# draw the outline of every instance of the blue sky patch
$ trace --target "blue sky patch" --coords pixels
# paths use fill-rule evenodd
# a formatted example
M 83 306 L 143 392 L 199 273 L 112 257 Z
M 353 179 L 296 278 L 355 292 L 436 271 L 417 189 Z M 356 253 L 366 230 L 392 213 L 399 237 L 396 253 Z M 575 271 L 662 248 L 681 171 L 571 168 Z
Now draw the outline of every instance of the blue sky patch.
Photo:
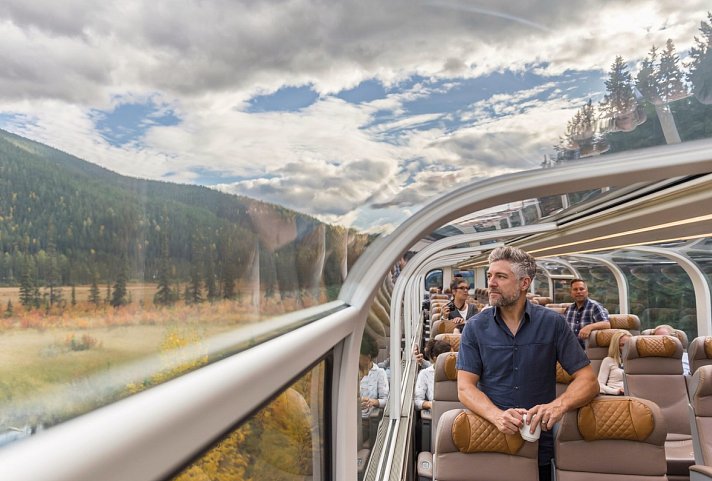
M 251 113 L 270 112 L 291 112 L 300 110 L 310 106 L 318 100 L 319 94 L 313 90 L 311 86 L 303 86 L 301 87 L 284 87 L 271 94 L 253 97 L 249 102 L 247 112 Z
M 201 185 L 211 186 L 219 184 L 228 184 L 235 183 L 247 180 L 260 179 L 269 179 L 275 177 L 275 174 L 264 174 L 256 176 L 243 176 L 231 175 L 229 172 L 205 167 L 194 167 L 189 170 L 198 175 L 192 182 Z
M 342 91 L 335 95 L 336 97 L 346 101 L 347 103 L 358 104 L 368 102 L 378 99 L 383 98 L 387 95 L 387 91 L 381 82 L 372 79 L 361 82 L 358 86 L 351 89 Z
M 106 141 L 115 146 L 122 146 L 137 141 L 143 137 L 148 129 L 155 126 L 170 126 L 180 124 L 180 118 L 171 110 L 165 110 L 149 101 L 141 104 L 135 103 L 127 103 L 118 105 L 111 112 L 95 110 L 91 112 L 95 120 L 96 129 Z

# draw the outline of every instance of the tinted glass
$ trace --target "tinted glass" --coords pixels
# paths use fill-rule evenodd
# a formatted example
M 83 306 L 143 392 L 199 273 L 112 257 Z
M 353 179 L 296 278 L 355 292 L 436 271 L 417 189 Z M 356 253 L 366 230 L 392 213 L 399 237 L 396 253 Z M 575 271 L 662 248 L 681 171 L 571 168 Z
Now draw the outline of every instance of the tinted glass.
M 272 402 L 245 421 L 235 430 L 227 435 L 173 479 L 177 481 L 226 481 L 271 480 L 280 481 L 311 480 L 315 481 L 329 479 L 326 467 L 325 407 L 326 363 L 322 362 L 278 395 Z

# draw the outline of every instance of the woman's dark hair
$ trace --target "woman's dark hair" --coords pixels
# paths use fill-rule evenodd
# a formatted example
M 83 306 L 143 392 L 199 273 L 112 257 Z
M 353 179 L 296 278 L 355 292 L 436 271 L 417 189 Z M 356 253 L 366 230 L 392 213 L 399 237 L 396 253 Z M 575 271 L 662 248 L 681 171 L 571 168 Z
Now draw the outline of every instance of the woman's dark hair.
M 451 351 L 451 346 L 448 342 L 440 340 L 430 339 L 427 343 L 424 349 L 424 356 L 432 361 L 441 354 Z
M 360 351 L 360 354 L 368 356 L 372 359 L 377 357 L 379 350 L 377 345 L 374 339 L 368 334 L 364 333 L 362 340 Z

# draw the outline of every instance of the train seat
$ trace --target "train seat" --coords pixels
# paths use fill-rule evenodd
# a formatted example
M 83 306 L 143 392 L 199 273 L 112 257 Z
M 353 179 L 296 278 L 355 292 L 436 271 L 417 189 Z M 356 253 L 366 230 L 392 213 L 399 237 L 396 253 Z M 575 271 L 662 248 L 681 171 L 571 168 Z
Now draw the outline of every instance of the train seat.
M 696 464 L 712 467 L 712 365 L 706 365 L 699 368 L 693 375 L 688 386 L 689 399 L 690 399 L 689 409 L 693 438 L 694 455 Z
M 667 465 L 665 451 L 666 429 L 662 412 L 653 401 L 628 397 L 597 397 L 587 405 L 565 414 L 555 432 L 554 446 L 555 452 L 555 473 L 557 481 L 666 480 Z
M 712 336 L 696 337 L 690 344 L 688 350 L 688 358 L 690 366 L 690 371 L 693 375 L 699 367 L 707 365 L 712 365 Z
M 638 316 L 630 314 L 609 314 L 609 321 L 611 325 L 611 329 L 623 329 L 629 331 L 633 335 L 639 335 L 640 333 L 641 322 Z
M 689 344 L 687 336 L 685 332 L 679 329 L 674 329 L 672 335 L 679 339 L 682 345 L 683 349 L 687 349 Z M 655 328 L 646 329 L 641 332 L 641 335 L 653 335 L 653 332 L 660 326 L 653 327 Z
M 461 334 L 448 333 L 446 334 L 439 334 L 435 336 L 435 340 L 441 340 L 449 343 L 455 352 L 459 351 L 460 345 Z
M 427 433 L 423 432 L 423 438 L 425 447 L 430 447 L 431 451 L 418 453 L 418 473 L 420 479 L 431 479 L 433 459 L 432 454 L 432 448 L 435 444 L 435 436 L 440 418 L 447 411 L 454 409 L 460 409 L 465 408 L 459 400 L 457 388 L 457 352 L 448 352 L 437 357 L 435 366 L 433 399 L 431 413 L 430 439 L 426 441 Z
M 678 338 L 673 336 L 642 335 L 628 339 L 623 354 L 625 395 L 652 400 L 660 407 L 666 422 L 668 434 L 665 446 L 668 469 L 668 479 L 673 480 L 689 479 L 689 466 L 693 464 L 691 428 L 688 416 L 688 394 L 681 360 L 683 351 L 682 344 Z
M 431 336 L 436 336 L 439 334 L 449 334 L 453 333 L 456 323 L 451 319 L 438 319 L 437 321 L 433 322 L 431 330 Z
M 618 329 L 606 329 L 602 330 L 595 330 L 591 332 L 587 340 L 585 351 L 587 356 L 591 362 L 592 367 L 596 376 L 598 375 L 602 361 L 606 356 L 607 358 L 611 339 L 613 335 Z
M 563 369 L 563 368 L 558 361 L 556 364 L 556 396 L 558 397 L 565 391 L 572 380 L 573 379 L 570 374 Z
M 438 426 L 434 462 L 434 481 L 488 481 L 492 480 L 529 481 L 538 479 L 538 442 L 525 442 L 518 433 L 514 435 L 504 435 L 493 424 L 468 410 L 456 409 L 444 413 Z

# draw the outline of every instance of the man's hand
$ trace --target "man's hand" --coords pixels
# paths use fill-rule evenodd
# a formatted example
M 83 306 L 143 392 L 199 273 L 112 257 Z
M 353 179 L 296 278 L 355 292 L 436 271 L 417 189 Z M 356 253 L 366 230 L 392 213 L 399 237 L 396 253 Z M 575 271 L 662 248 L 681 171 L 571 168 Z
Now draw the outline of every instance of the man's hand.
M 533 406 L 528 412 L 527 418 L 531 419 L 530 426 L 530 432 L 533 433 L 536 425 L 540 423 L 542 431 L 548 431 L 552 429 L 555 423 L 559 421 L 567 411 L 559 399 L 556 399 L 550 403 Z
M 420 353 L 417 343 L 413 345 L 413 350 L 412 350 L 414 358 L 416 362 L 419 367 L 422 367 L 424 359 L 424 357 L 422 353 Z
M 592 324 L 589 324 L 580 329 L 579 333 L 578 335 L 579 339 L 585 340 L 589 338 L 591 331 L 592 333 Z
M 517 433 L 523 421 L 523 414 L 527 413 L 526 409 L 518 408 L 511 408 L 504 411 L 500 411 L 499 414 L 494 417 L 493 423 L 499 431 L 505 434 L 513 434 Z

